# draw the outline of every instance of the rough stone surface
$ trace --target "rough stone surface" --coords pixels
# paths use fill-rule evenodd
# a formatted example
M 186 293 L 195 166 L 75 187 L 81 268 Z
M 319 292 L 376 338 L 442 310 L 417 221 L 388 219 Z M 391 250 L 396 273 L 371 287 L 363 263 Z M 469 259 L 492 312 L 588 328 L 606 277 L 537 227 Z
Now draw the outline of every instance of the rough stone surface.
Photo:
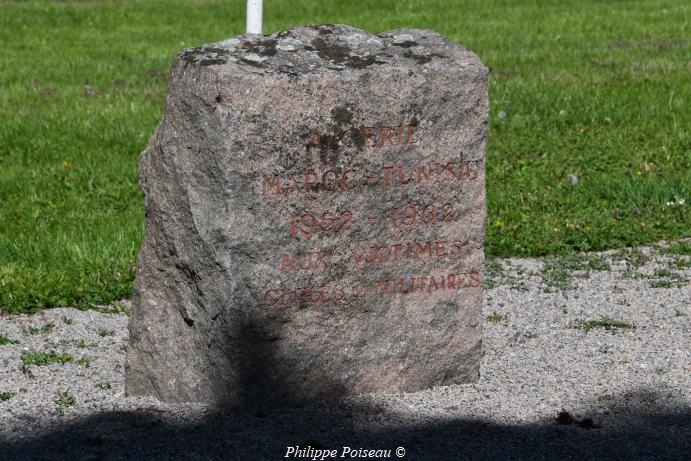
M 242 36 L 180 52 L 174 60 L 164 117 L 141 159 L 141 185 L 145 193 L 146 229 L 135 283 L 125 384 L 128 395 L 151 395 L 168 402 L 203 401 L 238 406 L 260 404 L 294 404 L 358 393 L 415 391 L 441 385 L 477 380 L 480 361 L 485 185 L 484 155 L 487 114 L 487 70 L 475 55 L 430 30 L 399 30 L 376 35 L 348 27 L 330 25 L 293 29 L 266 37 Z

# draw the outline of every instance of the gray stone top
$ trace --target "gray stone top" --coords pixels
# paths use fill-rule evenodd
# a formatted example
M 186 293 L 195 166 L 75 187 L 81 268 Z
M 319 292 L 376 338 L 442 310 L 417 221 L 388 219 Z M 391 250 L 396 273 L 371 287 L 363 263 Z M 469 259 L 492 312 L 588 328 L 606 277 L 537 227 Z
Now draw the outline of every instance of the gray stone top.
M 433 67 L 437 61 L 457 61 L 460 67 L 471 66 L 484 67 L 477 57 L 460 45 L 451 42 L 434 30 L 400 29 L 375 35 L 346 25 L 327 25 L 299 27 L 265 36 L 246 34 L 194 48 L 182 50 L 177 58 L 203 66 L 221 65 L 231 63 L 243 66 L 250 66 L 267 73 L 281 73 L 293 76 L 307 74 L 317 69 L 331 69 L 338 72 L 354 72 L 374 66 L 385 64 L 401 67 Z

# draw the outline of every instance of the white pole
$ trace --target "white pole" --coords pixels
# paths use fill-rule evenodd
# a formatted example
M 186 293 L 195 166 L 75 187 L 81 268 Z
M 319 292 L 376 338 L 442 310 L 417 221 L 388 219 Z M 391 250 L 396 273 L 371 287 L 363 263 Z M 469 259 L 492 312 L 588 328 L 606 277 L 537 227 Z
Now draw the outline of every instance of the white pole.
M 262 34 L 262 20 L 263 0 L 247 0 L 247 28 L 246 30 L 248 34 Z

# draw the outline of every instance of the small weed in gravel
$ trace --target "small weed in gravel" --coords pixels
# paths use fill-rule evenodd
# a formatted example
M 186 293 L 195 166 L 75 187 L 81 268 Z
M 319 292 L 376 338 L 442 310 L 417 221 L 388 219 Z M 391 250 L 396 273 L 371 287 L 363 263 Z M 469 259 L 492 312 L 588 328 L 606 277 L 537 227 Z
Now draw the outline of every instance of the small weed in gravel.
M 568 256 L 557 260 L 564 269 L 583 271 L 589 271 L 593 270 L 598 271 L 608 271 L 612 269 L 610 265 L 603 257 L 593 254 L 582 255 L 577 253 L 576 255 Z
M 514 266 L 517 276 L 515 276 L 509 273 L 506 274 L 506 281 L 509 285 L 510 289 L 518 291 L 528 291 L 528 287 L 522 277 L 525 272 L 524 268 L 520 266 Z
M 94 385 L 97 388 L 101 390 L 108 390 L 112 388 L 112 386 L 110 382 L 101 382 L 103 383 L 98 383 Z
M 65 408 L 71 407 L 76 404 L 76 398 L 70 394 L 69 390 L 58 390 L 55 397 L 54 402 L 56 406 L 56 412 L 59 414 L 63 414 Z
M 45 366 L 54 363 L 58 363 L 62 364 L 75 361 L 72 355 L 64 353 L 62 354 L 57 354 L 51 351 L 47 353 L 31 350 L 22 352 L 21 359 L 24 365 L 32 365 Z
M 79 365 L 85 368 L 91 367 L 90 366 L 93 361 L 93 357 L 91 356 L 84 356 L 75 362 Z
M 496 259 L 488 259 L 485 264 L 485 280 L 483 287 L 487 289 L 494 288 L 500 285 L 508 285 L 512 290 L 523 291 L 527 291 L 528 287 L 527 286 L 520 276 L 524 274 L 524 269 L 519 266 L 513 266 L 508 262 L 505 263 L 511 267 L 505 268 Z M 518 276 L 512 274 L 510 270 L 515 269 Z
M 98 332 L 99 336 L 104 337 L 109 336 L 111 336 L 115 333 L 112 331 L 104 329 L 100 329 Z
M 649 286 L 652 288 L 672 288 L 673 286 L 673 282 L 669 280 L 654 280 L 649 282 Z
M 527 340 L 536 338 L 539 336 L 535 333 L 530 331 L 519 332 L 515 333 L 511 339 L 509 339 L 508 343 L 513 346 L 524 344 Z
M 645 276 L 636 270 L 647 263 L 651 259 L 639 250 L 633 249 L 623 249 L 616 253 L 612 258 L 625 262 L 626 266 L 625 270 L 621 274 L 621 278 L 626 279 L 639 279 Z
M 29 334 L 47 333 L 51 333 L 53 330 L 55 325 L 52 323 L 47 323 L 42 326 L 37 328 L 29 325 L 24 328 L 24 331 Z
M 651 259 L 639 250 L 635 249 L 624 249 L 617 252 L 614 256 L 615 259 L 621 260 L 625 262 L 628 268 L 636 268 L 640 267 L 644 265 Z
M 547 261 L 544 265 L 540 273 L 543 283 L 548 287 L 544 290 L 548 292 L 553 291 L 564 291 L 573 288 L 571 284 L 572 277 L 570 272 L 560 266 L 558 262 L 552 261 Z
M 0 392 L 0 401 L 6 401 L 12 398 L 15 394 L 12 392 L 7 391 L 4 391 Z
M 670 268 L 677 269 L 684 269 L 691 268 L 691 258 L 689 257 L 677 256 L 673 256 L 671 261 L 668 262 Z
M 69 318 L 65 316 L 63 316 L 62 319 L 63 323 L 68 324 L 66 325 L 71 325 L 73 323 L 73 319 Z
M 607 271 L 611 270 L 610 264 L 603 258 L 597 255 L 583 255 L 577 254 L 561 258 L 546 260 L 540 272 L 543 282 L 547 287 L 545 291 L 563 291 L 575 288 L 571 284 L 573 276 L 579 276 L 585 278 L 589 277 L 591 271 Z
M 117 303 L 112 306 L 94 308 L 101 313 L 112 314 L 124 314 L 128 316 L 132 315 L 131 314 L 131 309 L 124 305 L 125 304 Z
M 666 280 L 653 280 L 649 282 L 649 286 L 652 288 L 672 288 L 681 286 L 684 284 L 680 284 L 678 281 Z
M 489 259 L 485 261 L 485 275 L 484 279 L 483 288 L 490 289 L 496 287 L 498 283 L 496 279 L 500 277 L 503 269 L 501 263 L 500 263 L 494 259 Z
M 668 269 L 656 269 L 654 273 L 655 276 L 660 277 L 668 277 L 676 275 L 675 273 Z
M 505 316 L 498 314 L 495 312 L 491 313 L 493 314 L 487 316 L 487 320 L 492 323 L 498 323 L 505 319 Z
M 678 317 L 687 316 L 687 314 L 682 311 L 678 310 L 675 310 L 675 316 Z
M 17 344 L 20 342 L 17 340 L 11 339 L 8 337 L 2 334 L 0 334 L 0 345 Z
M 684 286 L 686 284 L 687 280 L 677 273 L 668 269 L 655 269 L 654 275 L 659 278 L 656 280 L 651 280 L 648 284 L 653 288 L 668 288 Z
M 578 321 L 573 324 L 574 327 L 581 329 L 586 333 L 596 328 L 601 328 L 609 331 L 613 331 L 619 329 L 632 329 L 636 327 L 632 324 L 604 316 L 599 320 L 591 320 L 587 321 L 583 320 Z
M 631 269 L 627 269 L 621 273 L 621 278 L 624 279 L 638 279 L 645 278 L 645 275 L 637 271 Z
M 22 363 L 19 367 L 19 369 L 26 377 L 31 378 L 33 377 L 30 366 L 24 363 Z
M 664 251 L 664 253 L 676 255 L 691 256 L 691 242 L 685 241 L 671 246 Z

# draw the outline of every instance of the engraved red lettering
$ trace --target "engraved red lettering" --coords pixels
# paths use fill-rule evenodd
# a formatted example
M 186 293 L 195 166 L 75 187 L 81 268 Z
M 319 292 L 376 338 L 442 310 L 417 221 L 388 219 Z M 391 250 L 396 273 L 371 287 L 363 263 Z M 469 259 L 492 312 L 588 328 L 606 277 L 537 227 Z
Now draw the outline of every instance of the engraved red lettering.
M 413 180 L 412 175 L 412 168 L 409 169 L 409 173 L 408 178 L 406 181 L 404 174 L 404 169 L 401 165 L 398 168 L 399 185 L 404 185 L 408 184 Z
M 321 251 L 317 253 L 317 258 L 316 269 L 319 269 L 323 267 L 326 268 L 328 264 L 328 262 L 326 258 L 329 253 L 329 252 L 325 251 Z
M 402 210 L 402 214 L 401 225 L 403 226 L 410 227 L 415 225 L 417 221 L 417 209 L 413 206 L 407 206 Z
M 481 276 L 478 272 L 474 272 L 470 274 L 471 283 L 470 287 L 479 287 L 481 284 Z
M 283 257 L 283 262 L 280 268 L 280 271 L 283 272 L 287 271 L 291 271 L 293 270 L 293 266 L 292 261 L 289 254 L 288 256 L 287 252 Z
M 366 139 L 366 143 L 367 147 L 373 147 L 376 145 L 375 128 L 373 127 L 363 127 L 362 130 L 361 130 Z
M 460 241 L 453 241 L 451 250 L 451 254 L 455 256 L 456 255 L 458 255 L 462 253 L 464 244 Z
M 308 253 L 306 256 L 302 257 L 304 261 L 303 265 L 300 261 L 300 256 L 296 256 L 296 260 L 299 266 L 303 271 L 307 271 L 311 269 L 312 267 L 312 253 Z
M 385 146 L 387 141 L 392 145 L 393 145 L 393 137 L 394 129 L 391 127 L 382 127 L 380 130 L 380 146 L 383 147 Z
M 381 259 L 381 263 L 384 264 L 388 263 L 392 260 L 390 247 L 386 246 L 385 247 L 381 247 L 379 250 L 379 254 Z M 384 256 L 388 254 L 388 257 Z
M 447 203 L 442 206 L 442 210 L 444 211 L 444 214 L 442 218 L 442 221 L 447 222 L 451 222 L 454 214 L 455 214 L 455 209 L 454 207 L 451 203 Z
M 412 125 L 408 125 L 407 128 L 407 144 L 416 144 L 417 142 L 413 140 L 413 136 L 417 127 Z
M 456 179 L 456 174 L 454 171 L 455 163 L 451 162 L 452 163 L 447 163 L 444 167 L 444 171 L 450 173 L 451 177 L 451 179 L 452 181 L 455 177 Z
M 438 290 L 437 282 L 436 281 L 434 277 L 435 276 L 430 276 L 429 283 L 429 287 L 428 291 L 430 292 L 433 290 Z
M 448 274 L 447 279 L 447 285 L 448 289 L 456 289 L 456 279 L 455 275 L 451 274 Z
M 427 281 L 427 276 L 417 277 L 417 286 L 416 290 L 419 291 L 424 291 L 425 289 L 425 285 Z
M 351 250 L 352 255 L 355 260 L 357 266 L 358 265 L 359 265 L 364 261 L 366 249 L 363 248 L 360 252 L 359 256 L 355 250 Z
M 418 167 L 417 172 L 417 180 L 418 184 L 422 183 L 424 179 L 425 180 L 429 180 L 429 175 L 424 166 L 420 167 Z
M 381 253 L 382 247 L 372 246 L 370 249 L 370 253 L 369 264 L 370 266 L 376 262 L 378 262 L 377 261 L 381 263 L 382 261 Z
M 384 281 L 383 283 L 380 281 L 376 281 L 375 286 L 375 292 L 378 294 L 384 294 L 384 293 L 390 297 L 393 293 L 392 286 L 392 282 L 390 281 Z
M 420 255 L 425 253 L 426 252 L 428 256 L 428 259 L 432 259 L 432 246 L 431 242 L 426 242 L 424 246 L 419 242 L 415 242 L 415 259 L 420 259 Z
M 267 175 L 263 176 L 263 180 L 262 195 L 266 195 L 267 191 L 272 191 L 276 195 L 281 193 L 281 185 L 279 176 L 274 176 L 272 180 Z
M 410 292 L 410 290 L 407 285 L 406 280 L 405 278 L 400 278 L 399 281 L 399 286 L 398 293 L 402 294 L 406 294 Z M 411 284 L 415 285 L 414 284 L 414 278 L 411 279 Z
M 288 190 L 287 193 L 295 192 L 299 193 L 303 192 L 302 188 L 295 175 L 291 176 L 291 185 Z
M 349 191 L 354 189 L 350 188 L 349 187 L 349 180 L 348 175 L 352 174 L 356 174 L 356 170 L 347 170 L 343 175 L 340 181 L 340 185 L 344 190 Z
M 391 186 L 391 178 L 394 167 L 383 167 L 382 169 L 382 173 L 384 177 L 384 185 L 387 189 Z
M 309 192 L 317 189 L 318 176 L 314 173 L 305 173 L 304 178 L 305 187 L 304 188 L 305 192 Z
M 281 288 L 281 305 L 290 305 L 294 304 L 297 300 L 297 294 L 291 290 L 283 288 L 282 290 Z
M 331 301 L 334 302 L 338 302 L 346 298 L 346 294 L 342 289 L 338 288 L 337 288 L 332 292 Z
M 436 210 L 434 206 L 432 205 L 427 205 L 427 206 L 423 208 L 422 215 L 422 222 L 425 224 L 434 224 L 436 221 Z
M 436 242 L 435 243 L 435 253 L 437 257 L 447 256 L 448 254 L 445 247 L 448 242 L 446 241 L 438 241 Z
M 405 126 L 401 126 L 396 130 L 397 144 L 399 145 L 403 144 L 402 139 L 402 135 L 404 127 Z
M 394 262 L 397 262 L 399 259 L 400 254 L 404 246 L 405 245 L 399 244 L 395 244 L 394 246 L 393 244 L 394 252 Z
M 274 289 L 265 292 L 264 297 L 264 301 L 266 305 L 271 306 L 275 305 L 278 301 L 278 290 Z
M 296 255 L 293 257 L 286 253 L 283 256 L 282 263 L 280 267 L 280 272 L 293 271 L 313 271 L 328 267 L 329 263 L 328 257 L 331 252 L 327 250 L 325 251 L 309 252 L 305 255 Z
M 327 224 L 328 224 L 328 227 L 326 227 L 322 224 L 319 226 L 322 231 L 329 232 L 333 230 L 336 219 L 334 215 L 333 214 L 328 212 L 324 212 L 322 215 L 322 223 Z
M 322 186 L 324 190 L 331 192 L 335 191 L 337 184 L 337 175 L 335 171 L 329 170 L 324 173 L 322 177 Z
M 342 213 L 341 214 L 341 224 L 338 229 L 339 230 L 348 230 L 349 228 L 349 224 L 352 218 L 352 214 L 350 211 L 346 211 Z

